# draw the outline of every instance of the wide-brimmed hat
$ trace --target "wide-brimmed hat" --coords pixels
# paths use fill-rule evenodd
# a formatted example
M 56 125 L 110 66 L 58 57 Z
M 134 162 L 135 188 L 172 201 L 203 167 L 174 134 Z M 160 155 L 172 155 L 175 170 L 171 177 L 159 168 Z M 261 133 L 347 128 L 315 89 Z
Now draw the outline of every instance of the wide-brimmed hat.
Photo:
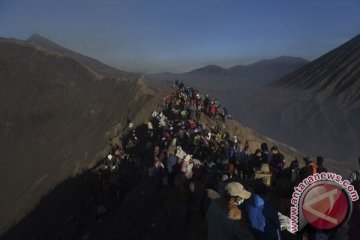
M 237 182 L 231 182 L 226 185 L 226 189 L 229 195 L 234 197 L 237 196 L 243 199 L 247 199 L 250 198 L 251 194 L 250 192 L 245 189 L 243 185 Z

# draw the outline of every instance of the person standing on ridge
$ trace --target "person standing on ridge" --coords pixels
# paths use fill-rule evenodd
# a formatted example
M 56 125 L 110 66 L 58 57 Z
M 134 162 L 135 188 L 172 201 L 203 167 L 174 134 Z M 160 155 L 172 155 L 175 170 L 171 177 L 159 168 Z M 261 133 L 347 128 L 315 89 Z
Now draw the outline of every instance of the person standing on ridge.
M 278 149 L 278 147 L 274 146 L 271 149 L 272 157 L 271 161 L 269 163 L 273 170 L 277 172 L 278 172 L 282 171 L 285 165 L 285 160 L 284 156 Z
M 308 177 L 317 173 L 318 166 L 309 159 L 309 157 L 304 157 L 303 160 L 305 164 L 305 166 L 300 169 L 300 180 L 302 180 Z
M 254 240 L 254 238 L 248 229 L 248 225 L 246 221 L 246 218 L 242 210 L 238 207 L 243 203 L 245 199 L 249 199 L 251 195 L 240 183 L 236 182 L 231 182 L 226 185 L 226 197 L 224 198 L 217 199 L 211 202 L 206 216 L 208 227 L 208 234 L 207 238 L 210 240 L 228 240 L 239 239 Z
M 326 169 L 323 165 L 324 159 L 322 156 L 318 156 L 317 159 L 316 165 L 318 166 L 317 172 L 319 173 L 324 172 L 328 172 L 327 167 Z
M 271 154 L 268 149 L 268 145 L 266 143 L 262 143 L 261 146 L 262 164 L 263 163 L 269 163 L 271 160 Z
M 260 184 L 255 187 L 255 194 L 252 194 L 250 198 L 245 203 L 246 214 L 250 224 L 250 229 L 256 240 L 281 240 L 280 231 L 280 223 L 277 211 L 272 204 L 267 198 L 267 188 L 265 184 Z

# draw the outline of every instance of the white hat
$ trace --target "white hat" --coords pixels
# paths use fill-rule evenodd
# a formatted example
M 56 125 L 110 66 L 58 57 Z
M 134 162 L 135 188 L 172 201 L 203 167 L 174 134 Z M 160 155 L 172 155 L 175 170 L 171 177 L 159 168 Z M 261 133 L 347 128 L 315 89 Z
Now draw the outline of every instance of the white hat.
M 135 125 L 131 122 L 130 122 L 128 127 L 131 128 Z
M 246 199 L 250 198 L 251 194 L 251 193 L 246 190 L 245 189 L 243 185 L 238 182 L 231 182 L 226 185 L 226 189 L 229 195 L 234 197 L 237 196 L 243 199 Z
M 107 157 L 110 161 L 113 157 L 110 153 Z

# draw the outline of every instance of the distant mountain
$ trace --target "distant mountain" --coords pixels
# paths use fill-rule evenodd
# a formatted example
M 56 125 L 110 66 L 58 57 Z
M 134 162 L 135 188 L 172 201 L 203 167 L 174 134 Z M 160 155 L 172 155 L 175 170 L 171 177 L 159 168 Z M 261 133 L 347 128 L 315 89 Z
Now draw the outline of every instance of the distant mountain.
M 35 44 L 35 46 L 39 47 L 43 50 L 59 54 L 70 56 L 85 66 L 94 71 L 98 74 L 104 77 L 112 77 L 124 80 L 128 77 L 130 77 L 134 74 L 119 70 L 112 67 L 106 65 L 98 60 L 75 52 L 71 50 L 65 48 L 38 34 L 34 34 L 29 39 L 28 37 L 27 42 Z
M 234 66 L 228 69 L 229 74 L 232 75 L 246 74 L 250 75 L 258 73 L 259 70 L 267 74 L 271 74 L 272 77 L 277 77 L 277 78 L 281 77 L 285 73 L 289 73 L 295 70 L 308 63 L 310 61 L 297 57 L 281 56 L 276 58 L 267 60 L 262 60 L 252 64 L 246 66 L 240 65 Z
M 359 155 L 360 133 L 360 34 L 346 43 L 286 76 L 270 84 L 261 90 L 241 96 L 246 98 L 246 102 L 238 102 L 232 106 L 236 115 L 243 123 L 277 139 L 287 142 L 301 150 L 313 154 L 319 154 L 343 161 L 356 159 Z
M 116 140 L 129 120 L 136 122 L 141 122 L 149 116 L 153 110 L 162 99 L 158 93 L 148 88 L 142 79 L 138 78 L 120 75 L 122 71 L 114 70 L 115 78 L 109 78 L 107 74 L 99 71 L 99 65 L 104 71 L 110 68 L 93 59 L 78 55 L 61 47 L 55 52 L 42 49 L 30 42 L 8 39 L 0 39 L 0 190 L 0 235 L 13 224 L 17 222 L 30 212 L 44 195 L 65 179 L 80 173 L 86 168 L 93 166 L 104 154 L 111 138 Z M 59 45 L 51 45 L 52 49 Z M 95 68 L 89 68 L 95 63 Z M 59 54 L 60 51 L 68 54 Z M 78 61 L 79 56 L 83 61 Z
M 219 91 L 238 89 L 252 87 L 259 87 L 271 82 L 303 66 L 309 62 L 303 58 L 282 56 L 280 57 L 268 60 L 264 60 L 248 65 L 237 65 L 226 69 L 216 65 L 210 65 L 182 74 L 173 74 L 169 73 L 155 74 L 148 76 L 152 79 L 159 80 L 174 80 L 178 79 L 196 87 L 201 88 L 207 91 L 216 90 L 221 90 Z
M 226 69 L 223 68 L 219 66 L 215 65 L 207 65 L 207 66 L 197 69 L 194 70 L 184 74 L 188 75 L 222 75 L 226 75 Z
M 360 93 L 360 34 L 351 40 L 337 48 L 319 58 L 315 61 L 271 84 L 271 86 L 287 89 L 292 89 L 304 91 L 317 95 L 317 98 L 323 100 L 328 100 L 332 99 L 336 101 L 336 103 L 348 107 L 359 107 Z

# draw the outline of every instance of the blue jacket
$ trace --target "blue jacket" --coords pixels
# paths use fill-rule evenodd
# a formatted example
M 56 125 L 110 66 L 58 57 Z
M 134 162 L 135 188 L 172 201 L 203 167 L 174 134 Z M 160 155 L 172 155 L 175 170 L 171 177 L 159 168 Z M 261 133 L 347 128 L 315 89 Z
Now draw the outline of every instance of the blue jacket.
M 245 208 L 252 233 L 253 233 L 256 239 L 264 239 L 269 240 L 276 239 L 280 239 L 280 222 L 279 222 L 277 210 L 273 207 L 271 203 L 261 196 L 256 194 L 251 194 L 253 195 L 249 199 L 245 201 Z

